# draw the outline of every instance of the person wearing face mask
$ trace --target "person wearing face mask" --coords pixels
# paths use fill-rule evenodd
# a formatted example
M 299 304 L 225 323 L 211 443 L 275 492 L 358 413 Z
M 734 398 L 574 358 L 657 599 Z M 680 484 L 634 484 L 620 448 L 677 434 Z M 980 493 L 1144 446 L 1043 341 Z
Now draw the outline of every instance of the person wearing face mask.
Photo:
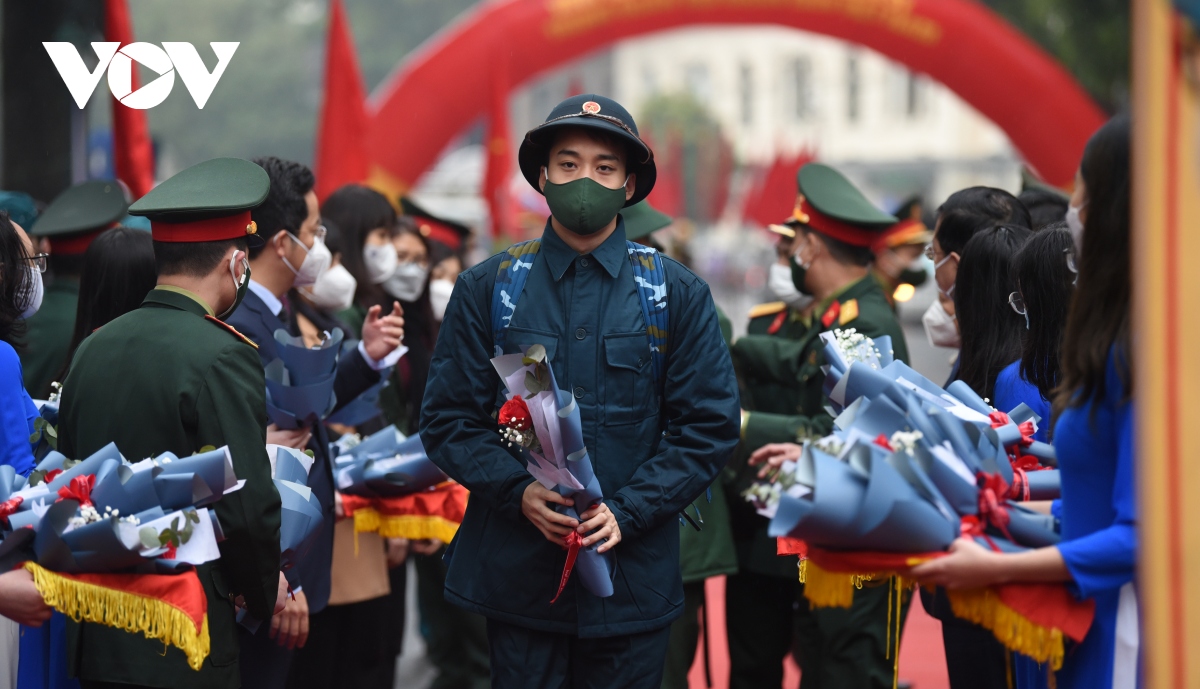
M 249 249 L 250 276 L 247 296 L 227 321 L 258 345 L 257 351 L 264 368 L 278 357 L 275 333 L 280 329 L 293 336 L 299 335 L 286 296 L 291 289 L 313 287 L 330 266 L 332 256 L 325 242 L 325 229 L 320 222 L 312 172 L 304 165 L 270 156 L 253 160 L 270 178 L 270 194 L 251 214 L 264 245 Z M 318 420 L 309 427 L 287 431 L 268 427 L 268 442 L 312 451 L 314 458 L 308 484 L 321 504 L 324 520 L 313 548 L 286 574 L 294 596 L 287 609 L 254 632 L 239 627 L 242 654 L 241 675 L 244 686 L 283 687 L 294 650 L 305 646 L 310 628 L 310 618 L 324 610 L 329 597 L 334 525 L 334 492 L 328 430 Z M 381 371 L 393 365 L 399 357 L 403 323 L 398 316 L 381 317 L 378 308 L 366 318 L 359 342 L 340 357 L 334 382 L 335 412 L 380 381 Z
M 429 287 L 430 300 L 436 322 L 441 322 L 456 280 L 463 269 L 463 258 L 472 234 L 470 228 L 461 223 L 438 216 L 423 208 L 410 197 L 402 197 L 400 201 L 403 217 L 411 219 L 420 235 L 429 242 L 431 273 Z
M 545 196 L 551 213 L 540 239 L 502 252 L 462 274 L 451 297 L 431 364 L 420 429 L 431 460 L 472 492 L 463 523 L 448 550 L 445 595 L 450 602 L 487 617 L 493 688 L 616 686 L 625 689 L 660 689 L 671 623 L 684 612 L 679 560 L 678 514 L 704 493 L 725 463 L 737 440 L 737 385 L 707 285 L 679 263 L 627 240 L 622 210 L 646 198 L 657 176 L 651 149 L 639 138 L 632 116 L 618 103 L 600 95 L 586 94 L 564 100 L 526 136 L 517 156 L 526 181 Z M 505 395 L 490 361 L 497 351 L 517 353 L 542 344 L 561 388 L 571 391 L 604 499 L 594 506 L 578 505 L 579 521 L 552 509 L 572 501 L 544 487 L 527 472 L 521 451 L 501 442 L 493 415 Z M 551 603 L 562 577 L 566 542 L 572 532 L 598 551 L 615 553 L 618 563 L 613 595 L 599 599 L 570 576 L 556 605 Z M 528 271 L 522 296 L 495 287 L 517 271 Z M 646 320 L 651 301 L 666 310 L 666 332 Z M 513 308 L 493 314 L 493 296 L 507 294 Z M 662 273 L 645 277 L 647 264 Z M 506 326 L 494 331 L 492 317 Z
M 768 270 L 767 290 L 778 300 L 753 306 L 749 313 L 748 334 L 790 335 L 803 333 L 804 328 L 799 323 L 801 315 L 813 302 L 812 296 L 801 291 L 793 277 L 795 262 L 793 252 L 796 220 L 790 218 L 782 223 L 768 226 L 768 230 L 777 235 L 776 258 Z
M 80 279 L 86 250 L 94 239 L 125 216 L 128 205 L 124 188 L 120 183 L 112 180 L 92 180 L 71 187 L 59 194 L 37 218 L 28 232 L 34 241 L 46 241 L 49 245 L 43 307 L 27 321 L 26 339 L 28 346 L 21 355 L 27 389 L 37 399 L 44 399 L 51 393 L 51 385 L 67 363 L 74 322 L 80 296 Z
M 1032 221 L 1028 211 L 1015 196 L 1001 189 L 985 187 L 971 187 L 952 194 L 939 208 L 932 241 L 926 249 L 926 255 L 934 264 L 934 276 L 939 295 L 923 316 L 923 324 L 931 346 L 958 349 L 961 345 L 953 298 L 961 253 L 967 242 L 978 232 L 1000 224 L 1013 225 L 1032 229 Z M 957 361 L 948 382 L 956 380 Z
M 119 683 L 137 686 L 176 687 L 183 676 L 191 687 L 227 687 L 239 684 L 235 598 L 255 617 L 264 620 L 285 609 L 288 583 L 279 570 L 280 498 L 273 483 L 266 448 L 266 398 L 263 367 L 253 343 L 222 319 L 235 311 L 246 295 L 250 277 L 248 251 L 252 243 L 262 244 L 250 211 L 266 199 L 271 181 L 260 167 L 242 159 L 218 158 L 187 168 L 156 187 L 129 208 L 129 213 L 150 219 L 158 281 L 139 307 L 104 326 L 81 341 L 68 371 L 60 400 L 58 450 L 68 457 L 86 457 L 113 441 L 131 461 L 168 452 L 187 457 L 207 446 L 228 447 L 235 475 L 246 482 L 240 490 L 223 497 L 214 507 L 224 533 L 220 560 L 196 567 L 206 598 L 211 651 L 199 671 L 191 670 L 183 652 L 139 635 L 92 623 L 69 623 L 67 668 L 85 689 Z
M 738 339 L 732 347 L 733 360 L 747 389 L 765 386 L 788 386 L 790 395 L 753 397 L 753 407 L 742 413 L 743 456 L 772 443 L 795 442 L 800 437 L 820 437 L 830 432 L 833 420 L 825 410 L 821 332 L 851 329 L 870 337 L 890 336 L 894 358 L 906 362 L 908 355 L 903 332 L 893 310 L 869 270 L 873 257 L 870 248 L 898 219 L 878 209 L 840 173 L 827 165 L 808 163 L 798 173 L 798 196 L 794 213 L 796 280 L 815 300 L 803 334 L 796 339 L 751 334 Z M 727 636 L 730 642 L 731 689 L 780 685 L 784 657 L 791 651 L 799 662 L 806 687 L 892 687 L 893 663 L 887 657 L 888 587 L 863 588 L 850 609 L 809 609 L 796 576 L 796 560 L 777 556 L 774 540 L 767 535 L 768 522 L 743 500 L 730 500 L 730 510 L 739 558 L 739 572 L 726 583 Z M 758 468 L 739 462 L 732 497 L 737 495 L 758 476 Z

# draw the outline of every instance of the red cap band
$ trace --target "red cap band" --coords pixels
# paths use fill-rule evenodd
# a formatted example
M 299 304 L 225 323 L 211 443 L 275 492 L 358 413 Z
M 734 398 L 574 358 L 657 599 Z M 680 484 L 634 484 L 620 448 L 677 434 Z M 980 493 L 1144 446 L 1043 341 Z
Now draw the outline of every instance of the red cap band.
M 155 241 L 189 243 L 227 240 L 257 234 L 257 226 L 251 218 L 251 211 L 247 210 L 234 215 L 187 222 L 175 223 L 156 221 L 151 222 L 152 236 Z
M 853 246 L 868 247 L 880 238 L 880 232 L 865 229 L 836 219 L 820 212 L 809 203 L 806 198 L 802 198 L 800 206 L 794 209 L 793 217 L 816 231 Z
M 441 223 L 427 219 L 421 219 L 418 221 L 420 234 L 428 239 L 436 241 L 445 245 L 454 251 L 458 251 L 461 247 L 462 243 L 462 238 L 460 234 L 449 227 Z
M 89 232 L 62 237 L 53 236 L 49 238 L 51 255 L 83 255 L 95 238 L 111 227 L 116 226 L 116 222 L 108 227 Z

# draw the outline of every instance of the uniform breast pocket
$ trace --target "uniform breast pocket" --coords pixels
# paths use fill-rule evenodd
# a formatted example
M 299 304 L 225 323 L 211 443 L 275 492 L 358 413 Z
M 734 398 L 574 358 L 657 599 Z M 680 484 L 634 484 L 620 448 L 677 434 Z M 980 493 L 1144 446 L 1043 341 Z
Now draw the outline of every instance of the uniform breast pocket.
M 605 358 L 606 362 L 604 386 L 605 392 L 605 425 L 629 424 L 641 421 L 657 412 L 649 342 L 645 332 L 605 335 L 604 340 Z

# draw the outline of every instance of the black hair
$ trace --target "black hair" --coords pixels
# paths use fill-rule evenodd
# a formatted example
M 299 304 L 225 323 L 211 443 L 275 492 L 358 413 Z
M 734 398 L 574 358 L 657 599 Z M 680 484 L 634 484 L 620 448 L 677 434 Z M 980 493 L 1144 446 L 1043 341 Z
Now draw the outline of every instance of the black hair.
M 578 133 L 583 135 L 592 141 L 623 152 L 624 156 L 623 164 L 625 165 L 627 174 L 635 173 L 642 167 L 638 157 L 640 152 L 635 149 L 633 144 L 622 136 L 610 131 L 588 126 L 563 126 L 550 130 L 534 142 L 540 143 L 542 150 L 542 165 L 548 165 L 550 155 L 554 147 L 561 138 L 570 134 Z
M 828 249 L 831 256 L 840 264 L 862 267 L 869 266 L 875 257 L 870 248 L 852 245 L 805 226 L 804 230 L 812 234 L 818 235 Z
M 1015 255 L 1033 233 L 1029 228 L 1012 225 L 998 225 L 976 233 L 962 250 L 953 297 L 961 341 L 957 379 L 964 381 L 981 396 L 990 399 L 993 395 L 996 378 L 1003 369 L 1021 358 L 1024 318 L 1013 310 L 1007 299 L 1017 286 L 1013 268 Z
M 1107 367 L 1110 355 L 1115 354 L 1117 370 L 1126 399 L 1132 394 L 1133 376 L 1130 344 L 1131 264 L 1130 260 L 1131 210 L 1131 171 L 1130 167 L 1131 123 L 1128 115 L 1118 115 L 1110 120 L 1093 135 L 1085 148 L 1080 167 L 1080 174 L 1085 188 L 1087 207 L 1081 254 L 1075 258 L 1079 274 L 1069 313 L 1063 342 L 1062 381 L 1054 400 L 1056 409 L 1105 396 Z
M 301 226 L 309 215 L 305 197 L 315 187 L 315 179 L 311 170 L 303 164 L 270 156 L 252 159 L 254 163 L 262 167 L 270 179 L 270 190 L 265 200 L 250 213 L 257 226 L 257 234 L 268 241 L 281 230 L 286 230 L 298 235 Z M 249 251 L 250 259 L 258 258 L 265 245 L 253 248 Z
M 95 330 L 122 315 L 137 308 L 156 283 L 157 277 L 154 245 L 150 232 L 119 226 L 105 231 L 95 238 L 85 252 L 73 332 L 65 364 L 69 364 L 79 344 Z M 65 369 L 56 380 L 64 380 Z
M 231 247 L 237 250 L 248 251 L 248 241 L 244 236 L 233 239 L 207 242 L 171 242 L 153 241 L 153 250 L 156 264 L 157 274 L 161 276 L 178 275 L 200 278 L 207 276 L 220 264 Z
M 1068 209 L 1069 201 L 1067 197 L 1062 194 L 1036 187 L 1032 187 L 1022 191 L 1018 197 L 1029 213 L 1032 222 L 1031 229 L 1038 231 L 1052 224 L 1064 221 Z
M 52 249 L 47 259 L 48 269 L 51 274 L 55 277 L 63 276 L 70 277 L 77 277 L 81 275 L 84 263 L 84 259 L 83 254 L 62 254 L 54 253 Z
M 0 339 L 19 351 L 23 349 L 22 337 L 25 331 L 25 325 L 22 315 L 27 307 L 32 296 L 27 289 L 26 283 L 31 257 L 6 210 L 0 210 Z
M 1072 238 L 1064 221 L 1047 226 L 1033 236 L 1017 254 L 1014 264 L 1016 280 L 1030 322 L 1023 344 L 1020 371 L 1022 377 L 1037 387 L 1043 398 L 1051 400 L 1060 378 L 1060 350 L 1075 276 L 1068 267 L 1068 258 L 1073 246 Z
M 357 303 L 365 308 L 378 304 L 391 304 L 380 285 L 372 283 L 367 273 L 364 260 L 364 245 L 369 233 L 376 228 L 384 227 L 391 231 L 397 223 L 396 210 L 381 193 L 363 185 L 349 184 L 336 189 L 321 206 L 321 214 L 337 225 L 342 235 L 341 262 L 356 279 L 358 284 L 355 297 Z
M 331 255 L 335 256 L 344 252 L 345 244 L 344 236 L 339 225 L 330 218 L 322 216 L 320 222 L 326 229 L 326 234 L 324 240 L 325 245 L 329 250 Z
M 954 193 L 939 207 L 935 235 L 943 254 L 957 253 L 961 255 L 967 243 L 978 232 L 1001 224 L 1033 229 L 1029 212 L 1014 195 L 1001 189 L 986 187 L 971 187 Z

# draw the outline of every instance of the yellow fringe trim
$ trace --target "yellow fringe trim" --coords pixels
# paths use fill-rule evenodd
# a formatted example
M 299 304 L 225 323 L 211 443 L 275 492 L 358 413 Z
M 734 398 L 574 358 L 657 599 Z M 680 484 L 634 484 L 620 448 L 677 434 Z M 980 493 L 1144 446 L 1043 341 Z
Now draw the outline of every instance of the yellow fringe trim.
M 353 517 L 356 533 L 376 533 L 385 538 L 404 538 L 412 540 L 437 539 L 448 544 L 454 537 L 459 525 L 440 516 L 404 515 L 391 516 L 382 514 L 372 508 L 355 510 Z
M 989 589 L 947 591 L 953 613 L 958 617 L 989 629 L 1006 648 L 1030 657 L 1040 663 L 1048 663 L 1053 671 L 1061 669 L 1064 657 L 1063 631 L 1036 625 L 1006 605 Z
M 69 579 L 43 568 L 32 562 L 25 562 L 23 567 L 33 575 L 35 584 L 47 605 L 78 622 L 85 621 L 116 628 L 132 633 L 141 632 L 145 637 L 175 646 L 184 652 L 192 669 L 199 671 L 210 652 L 210 640 L 207 614 L 203 617 L 201 629 L 197 632 L 194 622 L 185 612 L 165 601 Z
M 811 560 L 807 559 L 803 561 L 802 580 L 805 585 L 805 596 L 813 607 L 818 608 L 834 607 L 845 608 L 851 607 L 855 589 L 862 589 L 862 581 L 871 579 L 873 575 L 861 575 L 829 572 L 821 568 Z

